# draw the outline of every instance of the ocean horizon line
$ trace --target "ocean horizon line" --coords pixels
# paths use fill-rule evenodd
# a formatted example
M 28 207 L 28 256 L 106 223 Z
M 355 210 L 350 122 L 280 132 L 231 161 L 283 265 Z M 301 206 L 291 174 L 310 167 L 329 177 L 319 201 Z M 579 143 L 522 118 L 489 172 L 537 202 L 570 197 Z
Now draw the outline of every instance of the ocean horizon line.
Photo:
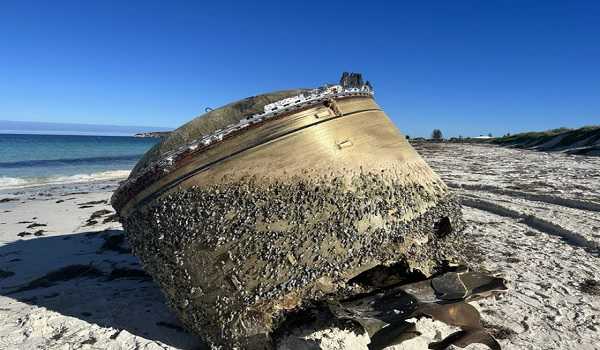
M 123 125 L 95 124 L 73 123 L 39 122 L 26 121 L 22 121 L 0 120 L 0 134 L 31 135 L 37 135 L 92 136 L 133 136 L 138 133 L 164 131 L 170 131 L 175 128 L 169 127 Z
M 0 135 L 24 135 L 47 136 L 86 136 L 95 137 L 93 136 L 102 137 L 135 137 L 136 134 L 145 132 L 147 131 L 142 131 L 134 133 L 105 133 L 92 131 L 86 132 L 77 132 L 63 131 L 51 132 L 32 130 L 4 130 L 0 129 Z

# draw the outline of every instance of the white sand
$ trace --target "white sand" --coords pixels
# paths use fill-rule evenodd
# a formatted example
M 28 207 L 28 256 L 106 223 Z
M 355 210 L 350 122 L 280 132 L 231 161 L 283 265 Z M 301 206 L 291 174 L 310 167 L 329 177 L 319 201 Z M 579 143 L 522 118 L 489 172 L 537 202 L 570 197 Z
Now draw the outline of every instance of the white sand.
M 467 234 L 484 254 L 479 265 L 490 271 L 500 273 L 511 282 L 509 293 L 501 301 L 481 302 L 483 320 L 490 324 L 505 327 L 514 332 L 500 341 L 504 349 L 600 349 L 600 295 L 592 295 L 581 291 L 581 284 L 587 279 L 600 280 L 600 157 L 588 157 L 472 145 L 416 145 L 420 153 L 465 200 L 464 214 L 469 224 Z
M 600 296 L 583 292 L 580 285 L 587 279 L 600 281 L 600 158 L 573 156 L 472 145 L 428 145 L 417 145 L 421 154 L 465 200 L 464 214 L 469 224 L 467 232 L 481 252 L 479 267 L 505 276 L 510 281 L 510 291 L 500 300 L 483 301 L 478 306 L 486 323 L 498 337 L 504 349 L 600 349 Z M 142 277 L 109 279 L 109 273 L 120 268 L 141 269 L 137 259 L 131 255 L 101 248 L 107 237 L 122 235 L 121 226 L 116 221 L 103 224 L 104 214 L 95 225 L 84 226 L 92 213 L 101 209 L 113 210 L 107 203 L 95 204 L 88 208 L 80 208 L 82 203 L 109 199 L 116 182 L 86 184 L 0 191 L 0 198 L 15 198 L 19 200 L 0 203 L 0 270 L 15 274 L 0 278 L 0 349 L 205 349 L 199 340 L 182 330 L 178 321 L 166 306 L 161 292 L 152 281 Z M 281 349 L 366 349 L 369 337 L 340 330 L 305 330 L 300 336 L 288 338 Z M 16 288 L 59 268 L 75 264 L 92 266 L 105 275 L 98 278 L 75 278 L 11 295 Z M 426 349 L 429 341 L 439 340 L 453 331 L 450 327 L 428 320 L 419 320 L 416 326 L 424 335 L 393 348 L 397 350 Z M 40 229 L 46 230 L 42 236 L 17 236 L 19 232 L 34 232 Z M 29 229 L 20 221 L 29 221 L 48 225 Z M 91 192 L 86 194 L 63 195 L 68 192 Z M 484 349 L 474 344 L 469 349 Z
M 68 191 L 60 187 L 21 191 L 15 196 L 0 193 L 0 198 L 17 197 L 21 200 L 0 204 L 0 269 L 15 272 L 14 276 L 0 279 L 0 349 L 188 349 L 198 349 L 199 341 L 181 329 L 178 321 L 165 304 L 163 296 L 157 286 L 146 278 L 79 278 L 58 282 L 52 286 L 10 295 L 11 290 L 51 271 L 74 264 L 92 265 L 107 275 L 116 268 L 141 269 L 136 257 L 109 250 L 104 252 L 100 249 L 105 241 L 103 237 L 122 234 L 121 226 L 116 222 L 101 224 L 106 215 L 98 219 L 100 223 L 90 226 L 84 226 L 92 213 L 102 209 L 113 210 L 108 204 L 96 204 L 89 208 L 80 208 L 81 203 L 93 201 L 108 200 L 116 184 L 111 183 L 100 186 L 81 185 Z M 33 232 L 39 229 L 48 230 L 41 236 L 16 236 L 21 231 Z M 29 224 L 17 224 L 21 221 L 32 221 L 49 226 L 26 229 Z M 66 192 L 78 192 L 89 190 L 94 191 L 87 194 L 62 195 Z

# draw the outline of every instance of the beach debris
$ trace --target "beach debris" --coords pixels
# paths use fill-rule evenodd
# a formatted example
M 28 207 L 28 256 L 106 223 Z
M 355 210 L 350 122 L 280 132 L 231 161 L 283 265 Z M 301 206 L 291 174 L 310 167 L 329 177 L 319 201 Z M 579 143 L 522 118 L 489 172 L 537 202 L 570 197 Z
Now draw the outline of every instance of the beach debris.
M 119 220 L 118 215 L 115 213 L 112 214 L 107 216 L 103 219 L 102 223 L 104 224 L 114 222 L 118 222 Z
M 74 192 L 70 192 L 62 194 L 61 196 L 79 195 L 89 194 L 91 192 L 85 191 L 78 191 Z M 74 197 L 73 199 L 75 199 Z
M 90 201 L 78 204 L 78 205 L 82 206 L 87 205 L 107 204 L 109 202 L 106 200 L 98 200 L 94 201 Z
M 140 259 L 146 271 L 160 286 L 184 325 L 212 345 L 225 348 L 273 348 L 274 335 L 290 316 L 326 301 L 346 301 L 377 290 L 424 280 L 436 301 L 466 300 L 483 293 L 473 292 L 476 284 L 493 284 L 495 280 L 466 272 L 447 275 L 449 263 L 460 262 L 465 243 L 461 233 L 464 226 L 459 202 L 437 174 L 425 163 L 374 101 L 372 86 L 357 73 L 345 73 L 338 84 L 327 84 L 315 89 L 297 89 L 254 96 L 210 111 L 175 130 L 146 153 L 113 195 L 111 202 L 122 222 L 133 251 Z M 403 338 L 415 333 L 396 316 L 378 341 L 382 343 L 391 338 Z M 391 310 L 410 299 L 401 296 L 381 301 L 381 308 Z M 484 337 L 479 328 L 457 338 L 454 344 Z M 425 309 L 422 305 L 418 311 L 447 317 L 441 307 Z M 456 306 L 456 310 L 467 313 L 470 308 Z
M 92 226 L 98 223 L 98 221 L 97 220 L 89 219 L 88 219 L 83 226 L 84 227 Z
M 0 199 L 0 203 L 5 203 L 13 201 L 17 201 L 20 199 L 16 198 L 12 198 L 8 197 L 6 198 L 2 198 Z
M 461 331 L 452 334 L 441 341 L 430 345 L 430 349 L 444 349 L 450 345 L 465 347 L 473 343 L 480 343 L 486 345 L 491 349 L 501 349 L 495 340 L 483 327 L 479 313 L 474 307 L 465 302 L 491 296 L 495 293 L 505 292 L 507 288 L 503 279 L 462 269 L 458 271 L 447 272 L 435 277 L 414 283 L 398 285 L 390 288 L 373 291 L 366 295 L 330 303 L 329 307 L 335 317 L 354 320 L 361 324 L 371 337 L 370 350 L 380 349 L 398 344 L 407 339 L 407 335 L 418 335 L 411 324 L 405 320 L 414 318 L 427 317 L 440 321 L 452 326 L 460 327 Z
M 112 210 L 106 209 L 101 209 L 94 211 L 86 221 L 86 224 L 83 226 L 90 226 L 98 223 L 100 221 L 96 220 L 103 218 L 102 223 L 118 222 L 118 218 L 116 214 Z M 86 205 L 85 206 L 81 206 L 78 208 L 90 208 L 94 205 Z M 92 202 L 86 202 L 89 203 L 97 203 L 97 200 Z
M 47 225 L 48 224 L 44 224 L 36 223 L 35 222 L 30 224 L 25 228 L 31 228 L 42 227 L 46 227 Z
M 83 227 L 92 226 L 98 223 L 98 220 L 95 220 L 101 218 L 106 215 L 109 214 L 114 213 L 110 210 L 106 209 L 102 209 L 94 212 L 89 217 Z M 105 223 L 112 222 L 113 218 L 108 217 L 102 221 Z
M 91 214 L 90 219 L 94 219 L 99 218 L 105 215 L 112 213 L 112 211 L 107 209 L 102 209 L 96 211 Z

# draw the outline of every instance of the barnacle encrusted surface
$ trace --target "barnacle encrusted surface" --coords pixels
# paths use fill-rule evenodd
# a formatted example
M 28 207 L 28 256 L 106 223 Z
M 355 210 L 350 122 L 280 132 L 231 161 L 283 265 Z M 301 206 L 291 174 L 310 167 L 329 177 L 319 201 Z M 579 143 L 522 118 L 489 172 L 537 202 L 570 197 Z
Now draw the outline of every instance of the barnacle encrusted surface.
M 410 267 L 429 275 L 442 265 L 445 260 L 452 260 L 460 248 L 460 231 L 463 225 L 459 204 L 436 175 L 418 184 L 405 181 L 392 169 L 375 171 L 359 170 L 349 171 L 341 175 L 336 171 L 320 176 L 293 176 L 286 180 L 241 175 L 234 183 L 226 181 L 174 191 L 136 209 L 123 222 L 135 252 L 141 259 L 145 268 L 160 285 L 172 307 L 177 311 L 185 325 L 211 343 L 230 348 L 236 346 L 243 348 L 270 348 L 269 335 L 282 319 L 286 312 L 316 300 L 356 293 L 346 282 L 359 273 L 379 265 L 388 265 L 405 260 Z

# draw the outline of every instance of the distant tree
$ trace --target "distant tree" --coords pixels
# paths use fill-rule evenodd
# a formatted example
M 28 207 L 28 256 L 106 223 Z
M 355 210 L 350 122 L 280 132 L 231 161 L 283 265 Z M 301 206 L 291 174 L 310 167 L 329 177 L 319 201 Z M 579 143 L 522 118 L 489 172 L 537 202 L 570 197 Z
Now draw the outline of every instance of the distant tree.
M 492 137 L 492 133 L 488 133 L 488 137 Z
M 406 135 L 406 139 L 410 139 L 410 136 L 408 135 Z
M 439 129 L 434 129 L 431 135 L 431 138 L 434 140 L 438 141 L 443 139 L 443 135 L 441 130 Z

